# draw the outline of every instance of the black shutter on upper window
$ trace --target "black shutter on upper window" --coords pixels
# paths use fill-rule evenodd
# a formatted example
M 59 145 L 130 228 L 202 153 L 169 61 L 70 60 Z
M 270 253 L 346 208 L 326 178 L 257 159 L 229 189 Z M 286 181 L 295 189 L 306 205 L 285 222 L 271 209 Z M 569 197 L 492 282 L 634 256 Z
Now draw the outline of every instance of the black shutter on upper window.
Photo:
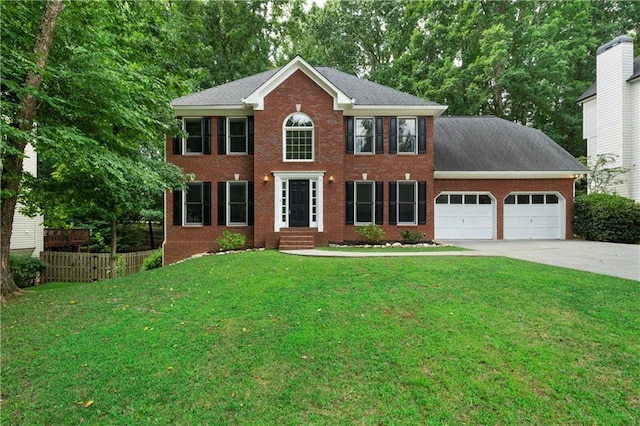
M 217 123 L 218 146 L 218 155 L 222 155 L 226 154 L 226 120 L 223 116 L 223 118 L 218 118 Z
M 255 217 L 254 210 L 254 183 L 255 182 L 251 181 L 247 183 L 248 213 L 248 220 L 247 218 L 248 225 L 254 225 L 254 215 Z
M 397 224 L 397 220 L 396 197 L 396 193 L 397 185 L 395 181 L 391 181 L 393 182 L 389 182 L 389 225 L 393 225 Z
M 173 136 L 173 153 L 174 155 L 178 155 L 182 154 L 182 138 L 180 135 L 177 135 Z M 182 131 L 182 117 L 178 116 L 177 118 L 178 124 L 178 129 Z
M 182 226 L 182 191 L 176 189 L 173 193 L 173 226 Z
M 247 119 L 248 134 L 247 137 L 248 150 L 248 154 L 253 154 L 254 152 L 254 117 L 250 115 Z
M 426 224 L 426 181 L 419 181 L 418 184 L 418 224 L 421 225 Z
M 203 154 L 211 154 L 211 119 L 212 118 L 208 117 L 203 118 Z
M 346 181 L 345 210 L 345 222 L 348 226 L 354 224 L 354 181 Z
M 210 226 L 212 223 L 212 215 L 211 194 L 211 186 L 212 188 L 211 182 L 203 182 L 203 225 Z
M 390 117 L 389 122 L 389 153 L 393 154 L 397 154 L 397 117 Z
M 376 154 L 383 154 L 384 150 L 383 145 L 383 138 L 384 130 L 383 117 L 375 117 L 375 150 Z
M 217 187 L 218 185 L 218 226 L 226 226 L 226 182 L 218 182 Z
M 354 117 L 346 117 L 345 122 L 345 131 L 346 129 L 345 138 L 345 145 L 346 153 L 350 154 L 354 154 Z
M 384 183 L 381 181 L 376 181 L 375 184 L 375 223 L 379 225 L 383 225 L 383 218 L 384 202 L 383 191 Z
M 423 117 L 418 117 L 418 153 L 422 154 L 426 153 L 427 149 L 426 125 L 426 117 L 422 116 Z

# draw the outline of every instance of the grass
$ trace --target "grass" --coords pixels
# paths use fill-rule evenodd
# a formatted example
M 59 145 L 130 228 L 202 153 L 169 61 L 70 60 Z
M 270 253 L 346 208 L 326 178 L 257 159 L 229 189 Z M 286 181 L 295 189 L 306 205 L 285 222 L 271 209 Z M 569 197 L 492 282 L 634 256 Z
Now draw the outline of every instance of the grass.
M 267 251 L 199 258 L 178 265 L 113 280 L 72 286 L 48 285 L 39 287 L 2 307 L 2 424 L 22 425 L 45 424 L 457 424 L 638 424 L 640 420 L 640 290 L 637 282 L 503 258 L 468 257 L 328 258 L 295 257 Z
M 348 247 L 315 247 L 316 250 L 326 251 L 347 252 L 392 252 L 396 253 L 409 252 L 435 252 L 458 251 L 467 251 L 468 249 L 459 247 L 451 246 L 418 247 L 373 247 L 352 246 Z

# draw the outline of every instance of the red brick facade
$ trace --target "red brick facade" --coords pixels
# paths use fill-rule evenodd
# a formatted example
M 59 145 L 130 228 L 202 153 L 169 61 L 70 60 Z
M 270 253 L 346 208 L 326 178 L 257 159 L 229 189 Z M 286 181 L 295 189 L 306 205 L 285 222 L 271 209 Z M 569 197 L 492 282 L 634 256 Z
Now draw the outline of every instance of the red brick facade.
M 331 241 L 357 240 L 353 225 L 346 225 L 346 181 L 362 181 L 365 173 L 367 181 L 383 182 L 384 191 L 383 226 L 386 239 L 399 239 L 399 231 L 406 229 L 422 232 L 426 239 L 434 239 L 434 200 L 439 193 L 449 191 L 467 191 L 490 192 L 497 201 L 497 238 L 502 238 L 502 200 L 512 191 L 544 191 L 560 193 L 566 201 L 566 238 L 571 238 L 573 179 L 467 180 L 434 180 L 433 116 L 426 117 L 427 153 L 406 155 L 389 153 L 390 121 L 391 113 L 383 116 L 384 153 L 368 155 L 348 154 L 345 149 L 345 117 L 350 113 L 334 108 L 334 97 L 299 69 L 265 96 L 263 109 L 247 110 L 247 115 L 254 116 L 254 153 L 243 155 L 222 155 L 217 153 L 218 116 L 211 116 L 211 154 L 191 155 L 173 154 L 171 137 L 167 138 L 167 160 L 193 174 L 195 181 L 211 182 L 212 225 L 192 226 L 173 225 L 174 201 L 171 192 L 166 195 L 166 237 L 164 245 L 164 263 L 170 264 L 198 253 L 215 251 L 219 249 L 215 241 L 225 229 L 245 234 L 247 247 L 277 247 L 279 233 L 275 229 L 276 200 L 278 195 L 276 174 L 288 172 L 312 172 L 320 178 L 322 232 L 315 232 L 315 245 L 325 245 Z M 388 183 L 407 180 L 407 174 L 410 181 L 426 182 L 426 225 L 401 226 L 389 224 Z M 252 226 L 221 226 L 217 224 L 217 183 L 235 180 L 253 182 L 254 208 L 254 222 Z M 302 162 L 283 161 L 284 123 L 289 116 L 298 111 L 308 116 L 314 123 L 314 160 Z

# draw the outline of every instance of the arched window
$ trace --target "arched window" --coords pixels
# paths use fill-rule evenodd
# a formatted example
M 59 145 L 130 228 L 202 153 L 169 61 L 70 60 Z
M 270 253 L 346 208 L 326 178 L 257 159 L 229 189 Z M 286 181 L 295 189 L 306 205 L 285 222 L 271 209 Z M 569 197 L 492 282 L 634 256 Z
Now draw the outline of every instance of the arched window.
M 313 121 L 307 115 L 299 113 L 294 113 L 286 119 L 284 129 L 284 137 L 285 141 L 284 146 L 284 157 L 285 161 L 312 161 L 314 158 L 314 131 Z

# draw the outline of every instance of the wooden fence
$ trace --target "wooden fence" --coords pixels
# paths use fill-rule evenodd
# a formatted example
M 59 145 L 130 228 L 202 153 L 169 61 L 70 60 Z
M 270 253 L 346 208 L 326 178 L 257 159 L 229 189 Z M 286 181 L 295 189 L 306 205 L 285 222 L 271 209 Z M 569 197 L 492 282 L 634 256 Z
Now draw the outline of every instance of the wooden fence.
M 46 251 L 40 253 L 40 259 L 48 265 L 41 277 L 41 282 L 92 282 L 112 277 L 110 263 L 110 254 L 106 253 L 93 253 L 59 252 Z M 154 250 L 118 254 L 117 268 L 118 276 L 123 276 L 140 271 L 144 259 L 156 251 Z

